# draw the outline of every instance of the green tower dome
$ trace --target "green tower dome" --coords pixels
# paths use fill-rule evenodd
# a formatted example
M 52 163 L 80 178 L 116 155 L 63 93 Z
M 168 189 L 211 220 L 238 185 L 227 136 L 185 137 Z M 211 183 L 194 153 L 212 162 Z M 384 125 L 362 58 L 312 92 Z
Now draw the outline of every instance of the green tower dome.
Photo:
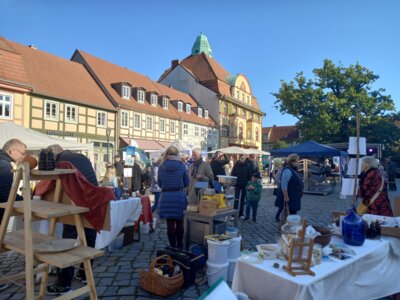
M 198 36 L 197 37 L 195 42 L 192 48 L 192 55 L 197 55 L 203 52 L 204 53 L 210 57 L 212 57 L 212 50 L 207 38 L 207 37 L 202 31 L 201 34 Z

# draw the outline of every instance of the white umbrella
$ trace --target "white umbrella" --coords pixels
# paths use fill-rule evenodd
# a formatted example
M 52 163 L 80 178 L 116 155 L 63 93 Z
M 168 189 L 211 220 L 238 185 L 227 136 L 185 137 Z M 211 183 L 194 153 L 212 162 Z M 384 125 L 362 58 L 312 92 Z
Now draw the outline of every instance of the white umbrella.
M 208 153 L 213 154 L 211 153 L 215 153 L 219 151 L 228 154 L 250 154 L 247 151 L 247 149 L 238 147 L 236 146 L 230 146 L 232 147 L 228 147 L 215 150 L 207 152 Z
M 248 154 L 265 155 L 270 155 L 270 153 L 268 152 L 257 149 L 247 149 L 245 150 L 249 153 Z

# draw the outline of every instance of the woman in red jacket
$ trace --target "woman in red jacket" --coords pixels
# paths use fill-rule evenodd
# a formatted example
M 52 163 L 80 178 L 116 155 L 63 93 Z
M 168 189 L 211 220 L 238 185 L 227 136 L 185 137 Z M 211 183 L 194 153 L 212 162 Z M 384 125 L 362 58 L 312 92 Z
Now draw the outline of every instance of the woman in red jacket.
M 385 216 L 393 216 L 393 215 L 387 191 L 387 187 L 385 183 L 382 175 L 378 168 L 379 164 L 377 160 L 373 157 L 364 157 L 362 161 L 362 172 L 360 176 L 359 186 L 358 193 L 358 197 L 362 198 L 363 203 L 368 206 L 368 214 L 380 215 Z M 377 198 L 371 203 L 373 198 Z M 376 194 L 378 196 L 373 196 Z

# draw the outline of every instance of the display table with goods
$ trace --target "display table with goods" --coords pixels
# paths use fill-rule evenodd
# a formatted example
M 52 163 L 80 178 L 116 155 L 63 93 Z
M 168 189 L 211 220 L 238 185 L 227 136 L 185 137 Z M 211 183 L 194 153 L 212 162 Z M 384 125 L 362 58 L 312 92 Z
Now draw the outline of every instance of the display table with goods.
M 110 228 L 105 230 L 101 230 L 97 235 L 96 240 L 96 249 L 102 249 L 106 247 L 114 241 L 126 224 L 131 222 L 133 223 L 137 221 L 140 215 L 141 211 L 141 198 L 130 198 L 128 199 L 110 201 Z M 33 224 L 32 229 L 43 234 L 47 234 L 49 230 L 50 225 L 48 221 L 44 220 L 43 221 L 35 222 Z M 62 233 L 62 224 L 57 224 L 56 231 L 56 236 L 61 237 Z
M 224 176 L 218 175 L 218 182 L 213 181 L 214 188 L 200 187 L 197 189 L 198 201 L 196 205 L 190 205 L 185 214 L 185 220 L 184 222 L 186 238 L 186 246 L 189 246 L 190 243 L 203 244 L 205 243 L 204 236 L 216 233 L 225 233 L 227 226 L 227 222 L 232 219 L 236 228 L 238 227 L 239 211 L 233 208 L 235 191 L 235 187 L 237 177 L 231 176 Z
M 348 244 L 354 240 L 348 240 L 346 224 L 350 220 L 345 218 L 342 223 L 345 228 L 341 228 L 346 244 L 340 236 L 333 236 L 329 242 L 323 235 L 316 236 L 310 225 L 306 230 L 306 239 L 314 239 L 315 244 L 312 250 L 311 269 L 311 275 L 300 275 L 294 276 L 287 270 L 288 262 L 288 252 L 293 253 L 299 249 L 289 250 L 287 240 L 293 230 L 297 226 L 285 224 L 282 228 L 282 235 L 279 244 L 257 245 L 258 252 L 241 256 L 237 263 L 231 289 L 235 292 L 243 292 L 253 299 L 372 299 L 380 298 L 400 292 L 400 286 L 398 282 L 400 259 L 400 239 L 387 236 L 372 235 L 373 239 L 359 239 L 363 241 L 360 246 L 352 246 Z M 361 220 L 360 216 L 356 216 L 357 221 Z M 296 216 L 288 216 L 288 224 L 290 218 Z M 348 216 L 353 217 L 351 212 Z

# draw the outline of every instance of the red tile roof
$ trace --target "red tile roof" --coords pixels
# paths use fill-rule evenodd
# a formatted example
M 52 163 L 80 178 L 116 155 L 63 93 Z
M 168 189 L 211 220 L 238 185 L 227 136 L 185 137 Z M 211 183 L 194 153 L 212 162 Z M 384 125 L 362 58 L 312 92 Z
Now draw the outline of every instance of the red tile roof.
M 78 63 L 67 60 L 42 51 L 7 40 L 0 38 L 1 57 L 5 52 L 12 53 L 15 57 L 9 57 L 5 62 L 2 58 L 0 62 L 0 70 L 6 69 L 0 76 L 8 80 L 20 80 L 34 86 L 34 92 L 41 95 L 48 96 L 90 106 L 102 108 L 108 110 L 115 110 L 115 109 L 87 71 L 84 66 Z
M 22 58 L 21 54 L 17 52 L 15 48 L 6 40 L 0 36 L 0 79 L 17 82 L 18 83 L 27 84 L 29 81 L 27 77 Z
M 89 68 L 93 71 L 112 98 L 115 101 L 123 108 L 136 111 L 140 111 L 173 119 L 181 119 L 186 121 L 209 126 L 214 126 L 216 124 L 212 118 L 206 119 L 198 116 L 193 112 L 190 114 L 179 112 L 171 103 L 166 111 L 159 105 L 153 106 L 147 101 L 139 104 L 136 100 L 136 95 L 132 93 L 132 98 L 129 100 L 123 99 L 119 93 L 111 85 L 118 82 L 125 82 L 130 84 L 134 87 L 141 87 L 147 92 L 155 92 L 163 96 L 168 96 L 170 100 L 181 100 L 185 103 L 190 103 L 192 108 L 197 107 L 197 103 L 190 95 L 153 81 L 148 77 L 131 70 L 122 67 L 89 54 L 81 50 L 77 50 L 74 55 L 73 59 L 80 55 Z
M 197 78 L 199 82 L 206 86 L 215 92 L 228 97 L 234 97 L 231 93 L 231 88 L 229 84 L 227 79 L 230 75 L 216 60 L 210 57 L 204 53 L 201 53 L 197 55 L 191 55 L 187 57 L 179 63 L 182 66 L 187 69 Z M 160 81 L 166 77 L 174 68 L 169 68 L 162 74 L 159 80 Z M 256 109 L 260 110 L 259 105 L 257 99 L 253 97 L 252 100 L 252 106 Z
M 269 135 L 267 141 L 268 143 L 272 143 L 276 142 L 280 140 L 291 141 L 293 141 L 299 138 L 299 132 L 295 125 L 291 126 L 282 126 L 264 127 L 262 130 L 263 134 L 265 134 Z

